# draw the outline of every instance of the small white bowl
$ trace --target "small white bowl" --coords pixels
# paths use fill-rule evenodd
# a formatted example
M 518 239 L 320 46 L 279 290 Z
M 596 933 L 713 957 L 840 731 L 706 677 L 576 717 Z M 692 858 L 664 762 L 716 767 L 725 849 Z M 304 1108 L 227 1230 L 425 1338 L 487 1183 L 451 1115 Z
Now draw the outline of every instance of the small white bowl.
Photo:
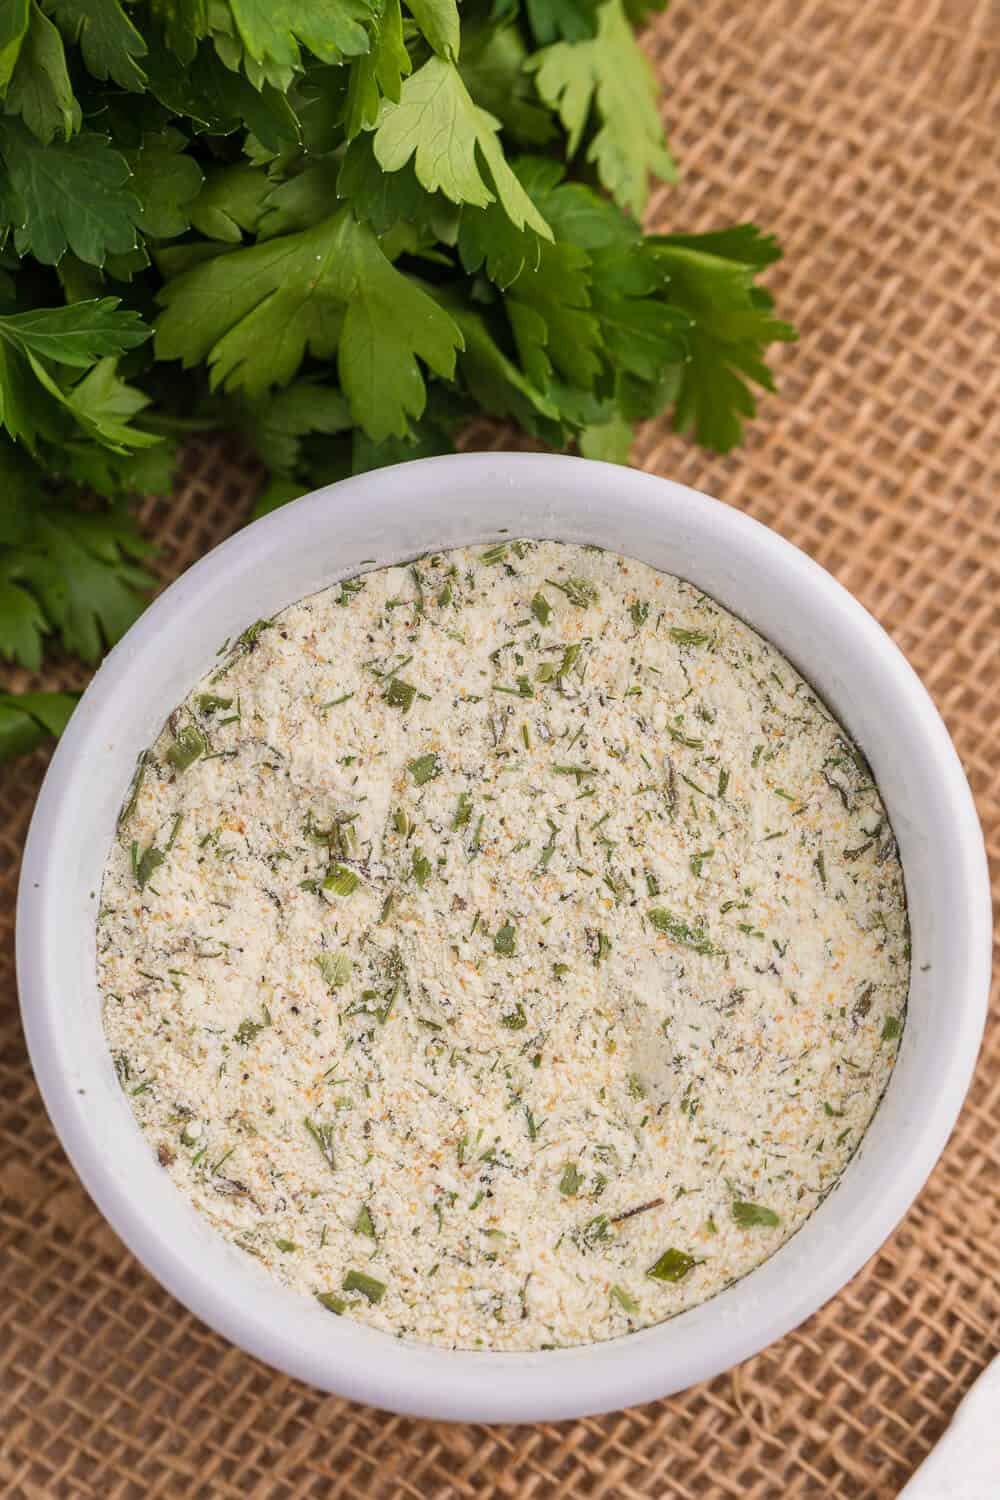
M 560 1420 L 657 1398 L 719 1373 L 798 1325 L 853 1276 L 905 1213 L 943 1149 L 967 1089 L 984 1026 L 989 978 L 991 911 L 983 841 L 968 785 L 946 729 L 917 677 L 881 627 L 829 574 L 774 532 L 698 492 L 637 471 L 564 457 L 485 453 L 419 461 L 346 480 L 271 514 L 221 545 L 162 594 L 101 666 L 56 750 L 31 823 L 19 892 L 17 957 L 22 1011 L 32 1062 L 50 1115 L 77 1172 L 108 1221 L 156 1277 L 204 1321 L 260 1358 L 316 1386 L 382 1407 L 433 1418 L 491 1421 Z M 95 977 L 94 925 L 103 865 L 136 758 L 215 656 L 219 644 L 252 621 L 370 564 L 385 565 L 431 551 L 497 539 L 503 533 L 598 544 L 690 580 L 773 641 L 811 682 L 860 744 L 872 765 L 899 843 L 912 924 L 913 969 L 908 1016 L 895 1071 L 874 1122 L 836 1189 L 794 1237 L 752 1275 L 672 1321 L 603 1344 L 534 1353 L 452 1352 L 392 1338 L 286 1290 L 210 1229 L 159 1168 L 119 1088 L 102 1031 Z

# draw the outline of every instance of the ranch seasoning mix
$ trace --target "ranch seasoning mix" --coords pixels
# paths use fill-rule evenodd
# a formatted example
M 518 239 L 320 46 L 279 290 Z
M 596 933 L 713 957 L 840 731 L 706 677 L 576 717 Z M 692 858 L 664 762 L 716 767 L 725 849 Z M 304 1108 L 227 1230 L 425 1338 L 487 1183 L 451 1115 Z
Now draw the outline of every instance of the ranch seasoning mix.
M 884 808 L 862 754 L 790 664 L 758 635 L 689 584 L 608 552 L 553 542 L 501 540 L 349 579 L 251 626 L 225 648 L 141 762 L 107 863 L 98 926 L 98 964 L 107 1038 L 127 1100 L 165 1172 L 220 1234 L 326 1310 L 443 1347 L 526 1349 L 602 1340 L 663 1319 L 709 1297 L 771 1255 L 828 1194 L 867 1128 L 895 1061 L 909 978 L 909 944 L 902 873 Z

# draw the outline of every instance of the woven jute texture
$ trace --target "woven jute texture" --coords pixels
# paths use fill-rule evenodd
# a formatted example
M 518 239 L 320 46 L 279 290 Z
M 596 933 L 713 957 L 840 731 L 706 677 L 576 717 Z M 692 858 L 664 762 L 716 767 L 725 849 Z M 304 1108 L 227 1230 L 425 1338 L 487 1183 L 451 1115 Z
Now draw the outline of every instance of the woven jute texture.
M 522 1428 L 451 1427 L 400 1419 L 321 1395 L 262 1366 L 201 1326 L 138 1266 L 86 1199 L 52 1133 L 32 1079 L 16 1015 L 11 916 L 20 848 L 45 762 L 42 753 L 0 774 L 0 1495 L 36 1500 L 93 1497 L 109 1500 L 333 1500 L 457 1500 L 496 1495 L 508 1500 L 803 1500 L 890 1500 L 939 1436 L 960 1397 L 1000 1344 L 1000 1036 L 995 1012 L 971 1093 L 946 1154 L 905 1222 L 861 1274 L 808 1324 L 729 1374 L 667 1401 L 595 1420 Z M 654 223 L 699 229 L 750 216 L 781 234 L 788 257 L 771 282 L 803 336 L 778 359 L 781 396 L 767 398 L 743 450 L 714 460 L 657 426 L 640 433 L 635 462 L 707 490 L 775 527 L 831 569 L 882 621 L 922 674 L 949 724 L 973 785 L 993 856 L 1000 854 L 1000 577 L 1000 513 L 991 466 L 1000 445 L 998 350 L 996 144 L 1000 119 L 995 17 L 987 0 L 678 0 L 648 36 L 685 182 L 656 196 Z M 241 522 L 259 476 L 222 443 L 193 452 L 175 498 L 146 504 L 144 520 L 170 577 Z M 503 441 L 484 430 L 472 444 Z

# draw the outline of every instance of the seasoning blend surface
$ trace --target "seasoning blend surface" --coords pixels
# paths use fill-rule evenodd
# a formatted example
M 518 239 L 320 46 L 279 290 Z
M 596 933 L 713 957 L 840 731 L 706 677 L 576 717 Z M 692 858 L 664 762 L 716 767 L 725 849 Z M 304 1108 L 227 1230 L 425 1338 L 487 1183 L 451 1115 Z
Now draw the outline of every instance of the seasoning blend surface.
M 554 542 L 505 541 L 366 573 L 248 627 L 176 711 L 140 767 L 107 863 L 97 930 L 105 1031 L 128 1101 L 165 1170 L 218 1231 L 289 1285 L 376 1327 L 448 1347 L 538 1348 L 602 1340 L 674 1315 L 753 1269 L 801 1225 L 833 1185 L 867 1128 L 895 1061 L 908 987 L 909 945 L 902 874 L 884 808 L 863 757 L 786 658 L 695 587 L 611 553 Z

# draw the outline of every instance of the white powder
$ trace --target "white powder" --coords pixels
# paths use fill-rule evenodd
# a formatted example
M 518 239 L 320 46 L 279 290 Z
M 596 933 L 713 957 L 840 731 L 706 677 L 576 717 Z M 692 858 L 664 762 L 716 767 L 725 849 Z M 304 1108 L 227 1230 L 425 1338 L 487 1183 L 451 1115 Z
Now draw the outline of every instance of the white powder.
M 106 868 L 97 944 L 106 1033 L 134 1113 L 172 1179 L 214 1226 L 291 1285 L 373 1325 L 447 1346 L 518 1349 L 600 1340 L 678 1313 L 750 1271 L 802 1224 L 834 1183 L 867 1128 L 895 1059 L 910 970 L 904 890 L 892 832 L 863 759 L 786 659 L 695 588 L 626 558 L 558 543 L 519 542 L 447 553 L 331 588 L 250 629 L 175 712 L 151 753 Z

